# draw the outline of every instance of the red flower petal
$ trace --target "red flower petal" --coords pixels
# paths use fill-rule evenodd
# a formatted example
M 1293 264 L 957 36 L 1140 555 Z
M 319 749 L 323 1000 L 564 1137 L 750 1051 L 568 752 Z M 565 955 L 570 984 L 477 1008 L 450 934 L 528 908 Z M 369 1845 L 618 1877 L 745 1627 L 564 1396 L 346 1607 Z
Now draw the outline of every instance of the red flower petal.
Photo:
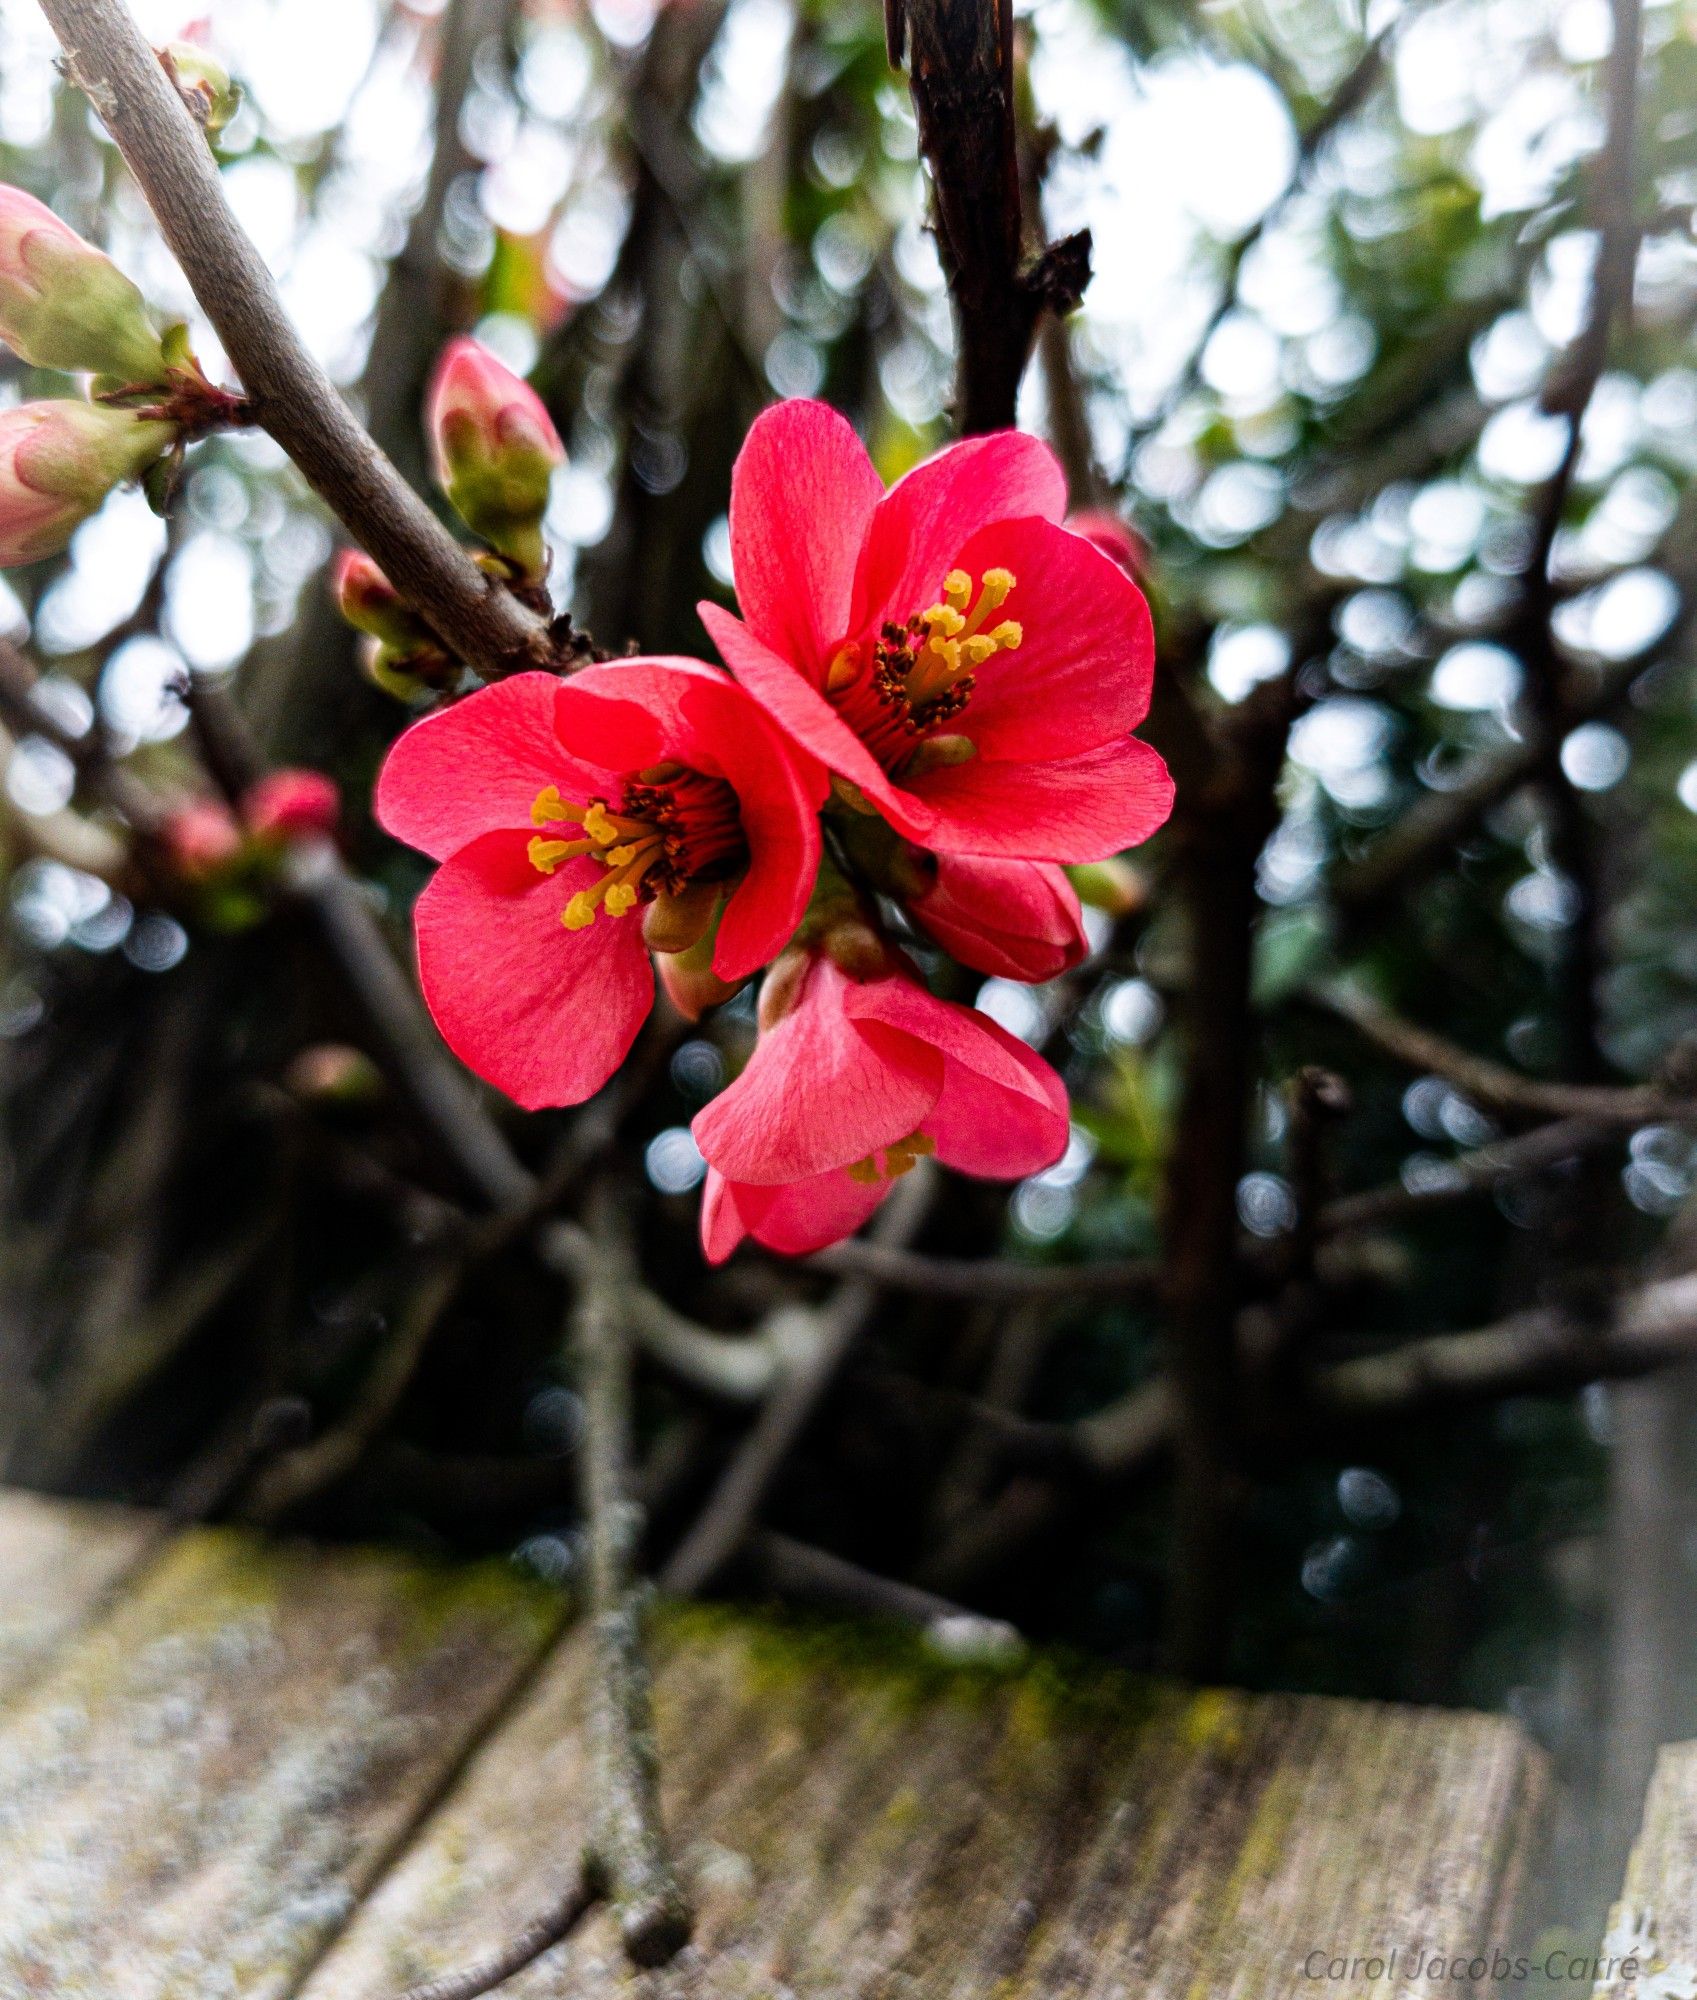
M 780 1186 L 759 1186 L 729 1181 L 710 1167 L 704 1186 L 701 1213 L 701 1241 L 709 1263 L 722 1263 L 747 1235 L 780 1254 L 807 1255 L 854 1233 L 874 1213 L 893 1187 L 891 1180 L 857 1181 L 840 1171 Z
M 744 1072 L 697 1116 L 691 1129 L 704 1156 L 729 1179 L 767 1185 L 803 1180 L 852 1164 L 914 1133 L 935 1102 L 942 1083 L 942 1060 L 934 1050 L 870 1021 L 858 1025 L 844 1010 L 844 990 L 853 984 L 828 958 L 811 961 L 797 1005 L 760 1039 Z
M 791 746 L 751 695 L 728 676 L 693 660 L 669 658 L 635 660 L 588 668 L 560 687 L 556 718 L 562 740 L 587 759 L 625 771 L 672 759 L 733 785 L 751 858 L 746 875 L 727 901 L 716 943 L 714 970 L 732 983 L 756 971 L 783 948 L 804 914 L 817 872 L 820 849 L 817 810 L 827 791 L 826 773 L 815 761 Z
M 942 1090 L 922 1129 L 936 1141 L 938 1159 L 965 1172 L 992 1178 L 1019 1178 L 1052 1164 L 1065 1150 L 1069 1128 L 1067 1098 L 1063 1081 L 1043 1059 L 983 1013 L 938 999 L 909 978 L 893 977 L 850 988 L 843 1003 L 851 1020 L 881 1023 L 936 1050 L 945 1059 Z
M 819 401 L 791 400 L 764 411 L 750 429 L 733 469 L 729 519 L 734 577 L 740 608 L 753 633 L 818 683 L 830 651 L 847 634 L 855 568 L 875 505 L 883 498 L 882 482 L 849 423 Z
M 718 651 L 739 681 L 791 739 L 827 767 L 859 785 L 873 801 L 883 804 L 895 792 L 879 765 L 834 708 L 787 659 L 779 656 L 732 614 L 705 601 L 697 609 Z
M 600 917 L 580 932 L 566 931 L 559 915 L 573 893 L 600 878 L 603 869 L 587 858 L 542 876 L 527 859 L 528 834 L 497 832 L 484 835 L 453 855 L 438 871 L 414 908 L 421 988 L 446 1043 L 470 1068 L 527 1109 L 579 1103 L 599 1089 L 626 1055 L 653 1001 L 652 976 L 637 919 Z
M 958 550 L 958 566 L 976 582 L 989 567 L 1005 567 L 1018 581 L 992 623 L 1011 618 L 1023 626 L 1020 647 L 999 652 L 974 670 L 971 700 L 958 725 L 985 757 L 1029 762 L 1072 756 L 1134 730 L 1148 711 L 1154 671 L 1153 629 L 1144 595 L 1126 574 L 1087 540 L 1043 521 L 1007 521 L 976 534 Z
M 925 895 L 909 900 L 908 909 L 917 922 L 960 963 L 987 973 L 1030 982 L 1044 981 L 1081 962 L 1088 949 L 1078 898 L 1063 869 L 1053 863 L 946 854 L 936 856 L 936 878 Z
M 934 849 L 971 854 L 1076 862 L 1105 858 L 1145 839 L 1165 821 L 1172 808 L 1173 784 L 1160 755 L 1144 741 L 1129 736 L 1068 759 L 1041 763 L 1005 762 L 982 758 L 924 775 L 914 783 L 913 800 L 930 817 L 929 831 L 921 837 Z
M 378 821 L 390 834 L 440 860 L 485 832 L 529 827 L 531 802 L 546 784 L 568 786 L 578 774 L 555 735 L 555 700 L 561 685 L 555 675 L 523 673 L 489 686 L 409 727 L 393 745 L 378 777 L 373 807 Z
M 1066 512 L 1066 479 L 1052 452 L 1042 441 L 1008 430 L 959 443 L 918 466 L 899 481 L 876 506 L 860 560 L 853 601 L 854 613 L 843 630 L 857 634 L 888 617 L 902 621 L 934 602 L 961 549 L 976 532 L 993 523 L 1032 517 L 1059 522 Z

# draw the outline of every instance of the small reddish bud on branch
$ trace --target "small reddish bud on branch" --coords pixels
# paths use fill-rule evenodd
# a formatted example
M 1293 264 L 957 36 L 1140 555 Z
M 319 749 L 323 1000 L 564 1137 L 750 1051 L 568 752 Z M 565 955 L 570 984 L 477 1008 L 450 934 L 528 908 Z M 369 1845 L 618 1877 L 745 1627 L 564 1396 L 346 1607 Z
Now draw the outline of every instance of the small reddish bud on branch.
M 168 366 L 161 336 L 151 319 L 140 291 L 104 254 L 85 241 L 39 201 L 16 187 L 0 185 L 0 337 L 24 360 L 37 367 L 87 372 L 125 384 L 144 385 L 164 380 Z
M 175 425 L 146 419 L 133 412 L 68 400 L 28 403 L 0 413 L 0 568 L 38 561 L 63 549 L 80 523 L 96 512 L 114 488 L 145 473 L 178 439 Z
M 475 341 L 463 337 L 450 343 L 440 359 L 428 396 L 427 427 L 437 481 L 466 526 L 512 563 L 525 580 L 539 580 L 547 566 L 541 530 L 553 471 L 565 461 L 564 448 L 543 404 L 529 386 Z

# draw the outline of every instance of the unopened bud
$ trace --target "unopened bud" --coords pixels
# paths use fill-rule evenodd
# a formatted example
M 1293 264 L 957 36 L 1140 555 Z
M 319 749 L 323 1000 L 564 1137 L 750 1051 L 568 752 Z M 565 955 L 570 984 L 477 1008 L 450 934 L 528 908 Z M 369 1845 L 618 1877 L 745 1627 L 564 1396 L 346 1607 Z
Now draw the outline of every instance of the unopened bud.
M 220 63 L 195 41 L 178 39 L 159 51 L 160 59 L 190 111 L 210 139 L 222 131 L 240 106 L 243 92 Z
M 340 804 L 338 789 L 328 777 L 311 769 L 289 768 L 270 773 L 247 790 L 242 802 L 242 814 L 250 833 L 270 842 L 284 844 L 307 837 L 334 835 L 339 820 Z
M 1149 899 L 1149 883 L 1143 872 L 1122 858 L 1115 857 L 1104 861 L 1067 866 L 1066 872 L 1081 902 L 1116 918 L 1132 915 L 1146 906 Z
M 348 547 L 338 555 L 332 571 L 332 588 L 339 611 L 348 624 L 399 651 L 413 644 L 435 646 L 434 634 L 407 606 L 375 562 L 361 550 Z
M 23 404 L 0 412 L 0 568 L 37 561 L 64 548 L 77 526 L 97 511 L 113 488 L 142 474 L 168 450 L 178 434 L 172 424 L 141 419 L 131 412 L 82 402 L 58 400 Z
M 161 336 L 153 324 L 139 289 L 102 252 L 86 242 L 37 199 L 14 187 L 0 184 L 0 337 L 30 365 L 67 371 L 88 371 L 130 387 L 163 381 L 168 369 Z
M 1114 515 L 1101 510 L 1082 510 L 1068 517 L 1067 527 L 1090 542 L 1135 580 L 1143 576 L 1148 566 L 1149 549 L 1143 540 Z
M 159 837 L 169 864 L 183 880 L 197 884 L 209 883 L 233 868 L 244 852 L 240 827 L 228 808 L 212 800 L 196 800 L 178 807 L 166 816 Z
M 653 960 L 655 971 L 671 1005 L 684 1020 L 695 1023 L 710 1009 L 732 998 L 746 981 L 732 983 L 722 980 L 712 969 L 713 940 L 710 934 L 686 950 L 678 952 L 657 952 Z
M 566 457 L 554 425 L 534 391 L 473 339 L 450 341 L 437 367 L 428 395 L 427 424 L 436 479 L 467 526 L 531 579 L 541 577 L 546 563 L 541 529 L 552 473 Z
M 283 1079 L 288 1090 L 299 1099 L 322 1105 L 362 1105 L 378 1101 L 383 1093 L 383 1079 L 373 1060 L 360 1049 L 340 1044 L 317 1044 L 300 1051 L 288 1066 Z

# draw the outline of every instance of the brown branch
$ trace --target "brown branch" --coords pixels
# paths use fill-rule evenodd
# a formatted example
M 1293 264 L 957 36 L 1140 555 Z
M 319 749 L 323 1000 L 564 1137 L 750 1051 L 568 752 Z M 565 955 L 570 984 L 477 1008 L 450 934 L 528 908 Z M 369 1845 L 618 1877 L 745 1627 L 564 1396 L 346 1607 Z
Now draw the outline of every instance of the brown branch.
M 616 1272 L 604 1263 L 582 1269 L 568 1335 L 578 1363 L 585 1413 L 582 1501 L 587 1525 L 589 1601 L 595 1661 L 590 1713 L 596 1772 L 595 1805 L 583 1862 L 587 1880 L 613 1901 L 626 1954 L 639 1967 L 666 1964 L 688 1941 L 694 1921 L 666 1849 L 660 1818 L 650 1678 L 642 1640 L 641 1607 L 630 1573 L 642 1531 L 642 1512 L 632 1495 L 629 1475 L 631 1335 Z
M 1014 30 L 1011 0 L 890 0 L 886 20 L 890 61 L 897 68 L 907 58 L 920 146 L 932 177 L 938 246 L 953 303 L 957 335 L 956 419 L 962 435 L 1013 427 L 1019 386 L 1044 310 L 1065 314 L 1075 309 L 1090 278 L 1090 232 L 1069 235 L 1027 263 L 1014 108 Z
M 581 1869 L 553 1909 L 526 1925 L 495 1953 L 470 1965 L 409 1988 L 399 2000 L 478 2000 L 528 1967 L 544 1953 L 567 1937 L 598 1899 Z
M 869 1278 L 844 1282 L 832 1298 L 811 1316 L 806 1342 L 772 1391 L 703 1510 L 661 1570 L 661 1587 L 676 1595 L 694 1595 L 707 1587 L 742 1546 L 772 1481 L 800 1437 L 875 1306 L 879 1291 Z M 930 1179 L 923 1168 L 913 1173 L 887 1204 L 874 1228 L 881 1241 L 898 1238 L 915 1228 L 931 1193 Z
M 1441 1076 L 1481 1107 L 1514 1115 L 1626 1127 L 1660 1122 L 1682 1124 L 1697 1123 L 1697 1098 L 1652 1086 L 1616 1086 L 1536 1080 L 1467 1051 L 1442 1036 L 1403 1019 L 1353 987 L 1333 984 L 1308 990 L 1306 996 L 1313 1004 L 1345 1020 L 1383 1053 L 1407 1067 Z
M 262 259 L 235 219 L 205 140 L 121 0 L 42 0 L 44 10 L 64 50 L 69 70 L 105 123 L 238 372 L 260 422 L 294 460 L 310 484 L 442 639 L 480 672 L 496 675 L 548 662 L 550 652 L 545 623 L 486 578 L 401 478 L 354 418 L 289 321 Z
M 1511 1180 L 1531 1176 L 1619 1143 L 1620 1127 L 1582 1118 L 1558 1119 L 1506 1140 L 1490 1143 L 1444 1163 L 1442 1177 L 1413 1188 L 1399 1181 L 1330 1201 L 1320 1210 L 1317 1220 L 1318 1234 L 1327 1238 L 1400 1221 L 1494 1189 Z
M 787 1597 L 861 1615 L 898 1620 L 934 1634 L 941 1632 L 962 1649 L 1005 1656 L 1024 1645 L 1016 1629 L 1004 1621 L 978 1614 L 918 1586 L 876 1574 L 829 1551 L 768 1529 L 750 1535 L 744 1551 L 747 1565 L 756 1583 Z
M 1152 1294 L 1159 1278 L 1159 1266 L 1150 1259 L 1122 1259 L 1095 1264 L 1061 1265 L 1024 1264 L 1000 1258 L 956 1259 L 926 1255 L 865 1238 L 850 1238 L 812 1256 L 810 1266 L 841 1277 L 874 1279 L 885 1288 L 930 1297 L 1009 1301 Z

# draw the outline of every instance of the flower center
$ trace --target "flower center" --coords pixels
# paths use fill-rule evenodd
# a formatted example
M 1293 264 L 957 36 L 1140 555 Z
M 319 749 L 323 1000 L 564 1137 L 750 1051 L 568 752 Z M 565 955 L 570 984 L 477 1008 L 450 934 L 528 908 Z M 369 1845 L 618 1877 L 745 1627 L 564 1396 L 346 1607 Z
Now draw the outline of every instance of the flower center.
M 983 629 L 1016 585 L 1007 569 L 991 568 L 981 576 L 975 603 L 972 577 L 957 568 L 945 578 L 941 600 L 903 623 L 884 623 L 867 664 L 859 643 L 845 643 L 833 659 L 826 678 L 826 694 L 886 770 L 894 774 L 911 765 L 922 739 L 936 734 L 968 707 L 974 687 L 974 671 L 998 652 L 1018 649 L 1024 632 L 1019 621 L 1005 620 Z
M 616 918 L 661 895 L 674 895 L 691 881 L 724 879 L 737 871 L 747 853 L 736 795 L 727 782 L 669 762 L 627 776 L 616 808 L 605 798 L 592 798 L 582 804 L 565 799 L 554 785 L 543 788 L 532 804 L 531 819 L 542 831 L 529 841 L 528 857 L 538 872 L 551 875 L 562 862 L 587 855 L 607 871 L 594 885 L 573 895 L 560 917 L 567 930 L 585 929 L 601 910 Z M 569 827 L 581 827 L 581 837 L 564 837 Z
M 867 1184 L 900 1178 L 912 1169 L 920 1158 L 935 1154 L 935 1141 L 920 1130 L 849 1165 L 845 1170 L 850 1178 L 858 1183 Z

